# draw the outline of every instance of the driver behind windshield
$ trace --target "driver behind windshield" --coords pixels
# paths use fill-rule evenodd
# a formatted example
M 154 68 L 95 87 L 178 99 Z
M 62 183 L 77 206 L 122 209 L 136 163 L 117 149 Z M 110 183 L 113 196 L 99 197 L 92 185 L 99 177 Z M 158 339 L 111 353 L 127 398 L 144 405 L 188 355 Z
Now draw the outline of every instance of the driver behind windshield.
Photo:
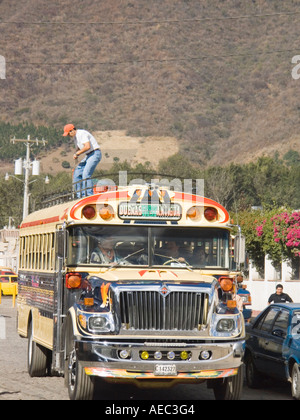
M 98 243 L 96 248 L 93 251 L 91 255 L 91 263 L 110 264 L 117 262 L 119 262 L 120 258 L 117 254 L 114 248 L 115 242 L 114 238 L 110 237 L 103 237 L 98 239 Z
M 97 239 L 97 247 L 92 251 L 91 258 L 91 263 L 94 263 L 108 265 L 116 265 L 119 263 L 122 265 L 134 264 L 141 265 L 146 265 L 148 262 L 148 257 L 146 253 L 146 245 L 140 242 L 136 242 L 135 244 L 127 242 L 121 242 L 113 237 L 106 236 Z

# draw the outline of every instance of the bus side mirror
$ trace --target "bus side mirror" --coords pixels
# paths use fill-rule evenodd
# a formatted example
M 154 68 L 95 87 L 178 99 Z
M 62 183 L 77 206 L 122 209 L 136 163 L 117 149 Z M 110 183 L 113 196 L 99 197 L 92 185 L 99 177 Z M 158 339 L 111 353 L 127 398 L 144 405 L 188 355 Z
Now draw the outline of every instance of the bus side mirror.
M 238 235 L 235 237 L 234 248 L 234 261 L 238 264 L 244 264 L 245 262 L 246 247 L 245 244 L 245 237 L 242 235 Z
M 58 258 L 62 258 L 64 260 L 66 256 L 66 246 L 67 242 L 68 232 L 67 230 L 60 230 L 56 231 L 56 242 L 57 256 Z

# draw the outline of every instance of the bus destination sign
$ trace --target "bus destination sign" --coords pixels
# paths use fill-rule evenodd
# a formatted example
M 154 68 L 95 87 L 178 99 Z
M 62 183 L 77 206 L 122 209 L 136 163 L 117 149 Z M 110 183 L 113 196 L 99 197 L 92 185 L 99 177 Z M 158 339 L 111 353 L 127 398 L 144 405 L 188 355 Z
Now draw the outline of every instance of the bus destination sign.
M 180 204 L 176 203 L 148 203 L 126 202 L 120 202 L 118 211 L 120 219 L 132 219 L 169 220 L 180 220 L 182 214 L 182 210 Z

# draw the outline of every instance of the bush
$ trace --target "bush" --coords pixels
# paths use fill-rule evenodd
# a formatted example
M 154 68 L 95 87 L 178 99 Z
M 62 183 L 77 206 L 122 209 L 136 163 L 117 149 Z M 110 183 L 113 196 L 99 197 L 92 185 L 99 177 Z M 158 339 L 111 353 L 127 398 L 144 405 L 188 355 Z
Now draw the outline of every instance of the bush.
M 62 163 L 62 167 L 66 169 L 69 169 L 70 167 L 70 163 L 67 161 L 63 161 Z

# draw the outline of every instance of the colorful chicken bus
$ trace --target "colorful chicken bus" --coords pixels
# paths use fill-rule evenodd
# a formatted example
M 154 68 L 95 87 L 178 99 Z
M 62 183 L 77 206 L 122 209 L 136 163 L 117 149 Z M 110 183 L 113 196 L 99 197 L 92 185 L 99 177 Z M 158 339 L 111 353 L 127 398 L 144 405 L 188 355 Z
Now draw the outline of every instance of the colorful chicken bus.
M 124 381 L 144 386 L 156 384 L 163 386 L 182 382 L 194 384 L 206 381 L 213 390 L 217 399 L 236 399 L 240 398 L 243 382 L 244 321 L 237 295 L 237 273 L 231 269 L 231 227 L 227 211 L 218 203 L 198 195 L 173 191 L 169 188 L 147 184 L 115 188 L 37 211 L 25 218 L 20 227 L 19 289 L 18 300 L 18 333 L 28 339 L 28 371 L 31 376 L 43 376 L 50 373 L 63 375 L 71 399 L 90 399 L 94 397 L 96 382 L 98 390 L 107 381 Z M 235 245 L 240 242 L 236 236 Z

